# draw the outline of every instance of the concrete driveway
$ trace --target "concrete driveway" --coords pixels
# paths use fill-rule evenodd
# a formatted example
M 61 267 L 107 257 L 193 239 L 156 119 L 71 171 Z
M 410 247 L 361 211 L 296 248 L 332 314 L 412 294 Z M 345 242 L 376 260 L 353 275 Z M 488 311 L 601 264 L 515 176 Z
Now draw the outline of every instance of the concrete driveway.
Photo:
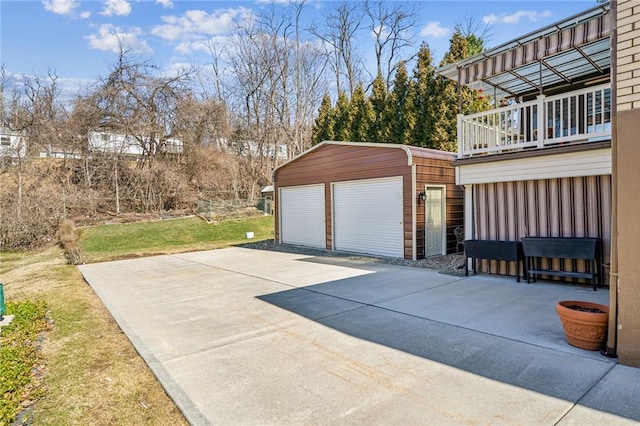
M 329 257 L 316 257 L 243 248 L 228 249 L 127 260 L 79 266 L 83 274 L 191 424 L 329 424 L 635 424 L 640 421 L 640 370 L 621 366 L 595 352 L 584 351 L 567 345 L 554 310 L 557 300 L 578 299 L 608 304 L 608 291 L 563 285 L 517 283 L 511 278 L 481 275 L 465 278 L 423 269 Z

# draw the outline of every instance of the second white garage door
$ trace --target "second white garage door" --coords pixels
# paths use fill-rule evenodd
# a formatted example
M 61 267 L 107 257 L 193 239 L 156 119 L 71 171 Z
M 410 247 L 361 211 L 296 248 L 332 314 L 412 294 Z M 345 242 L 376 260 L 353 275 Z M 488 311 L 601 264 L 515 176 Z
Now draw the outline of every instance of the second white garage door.
M 404 257 L 403 198 L 403 186 L 402 177 L 341 182 L 333 184 L 333 238 L 335 250 L 377 255 L 389 257 Z

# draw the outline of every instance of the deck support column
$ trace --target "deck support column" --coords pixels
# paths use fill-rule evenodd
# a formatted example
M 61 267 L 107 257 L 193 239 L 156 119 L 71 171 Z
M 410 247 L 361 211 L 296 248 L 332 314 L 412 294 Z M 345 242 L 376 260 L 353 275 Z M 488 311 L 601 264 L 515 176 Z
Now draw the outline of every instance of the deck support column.
M 537 95 L 537 121 L 536 125 L 537 133 L 537 148 L 544 148 L 544 142 L 546 130 L 545 117 L 544 103 L 545 95 Z

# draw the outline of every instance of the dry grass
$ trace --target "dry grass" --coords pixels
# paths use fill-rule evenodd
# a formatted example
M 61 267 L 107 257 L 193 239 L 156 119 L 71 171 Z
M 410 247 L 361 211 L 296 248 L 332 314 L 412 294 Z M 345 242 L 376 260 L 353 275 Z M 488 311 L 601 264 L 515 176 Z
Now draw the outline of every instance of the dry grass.
M 49 247 L 38 251 L 0 253 L 0 269 L 7 301 L 17 301 L 31 299 L 42 299 L 47 301 L 54 327 L 47 334 L 42 347 L 47 362 L 44 382 L 47 389 L 44 398 L 34 405 L 34 424 L 55 425 L 115 425 L 154 424 L 187 425 L 186 421 L 127 338 L 121 331 L 92 289 L 85 283 L 76 266 L 66 265 L 62 251 L 56 247 Z

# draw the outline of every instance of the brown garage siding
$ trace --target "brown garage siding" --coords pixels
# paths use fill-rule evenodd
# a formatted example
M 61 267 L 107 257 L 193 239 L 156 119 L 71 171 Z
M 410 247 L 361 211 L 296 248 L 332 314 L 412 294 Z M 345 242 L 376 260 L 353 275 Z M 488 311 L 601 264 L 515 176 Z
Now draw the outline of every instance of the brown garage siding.
M 456 158 L 452 155 L 438 154 L 437 158 L 426 157 L 415 155 L 414 162 L 417 166 L 416 177 L 416 191 L 419 192 L 424 189 L 425 185 L 445 185 L 446 189 L 446 197 L 447 253 L 452 253 L 456 251 L 456 239 L 453 231 L 456 226 L 463 225 L 464 221 L 464 192 L 462 188 L 454 184 L 455 180 L 455 169 L 451 166 L 451 162 Z M 420 258 L 424 257 L 424 239 L 425 225 L 424 204 L 421 200 L 417 205 L 416 212 L 416 241 L 418 257 Z

